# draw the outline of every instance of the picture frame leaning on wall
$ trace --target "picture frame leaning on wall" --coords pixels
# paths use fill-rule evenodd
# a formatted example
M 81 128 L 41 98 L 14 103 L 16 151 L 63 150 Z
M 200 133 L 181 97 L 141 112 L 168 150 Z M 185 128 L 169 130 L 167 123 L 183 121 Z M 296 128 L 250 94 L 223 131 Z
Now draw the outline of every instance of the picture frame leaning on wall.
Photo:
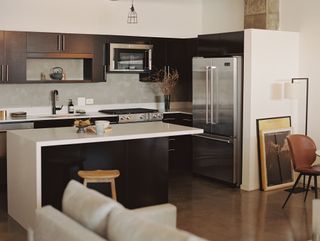
M 287 136 L 291 134 L 291 116 L 285 116 L 283 117 L 275 117 L 271 118 L 257 119 L 257 128 L 258 150 L 260 173 L 260 190 L 267 191 L 292 186 L 294 181 L 294 173 L 289 148 L 286 139 Z

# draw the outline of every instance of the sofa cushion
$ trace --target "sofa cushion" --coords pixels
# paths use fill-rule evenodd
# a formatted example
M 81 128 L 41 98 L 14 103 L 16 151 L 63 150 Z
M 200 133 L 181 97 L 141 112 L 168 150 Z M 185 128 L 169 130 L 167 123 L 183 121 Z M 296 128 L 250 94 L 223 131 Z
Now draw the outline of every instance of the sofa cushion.
M 168 226 L 156 223 L 147 219 L 142 218 L 138 215 L 131 211 L 124 209 L 112 209 L 108 217 L 106 232 L 106 238 L 111 241 L 140 241 L 144 240 L 153 241 L 166 241 L 170 240 L 175 241 L 202 241 L 205 240 L 201 238 L 184 231 L 179 230 Z
M 78 182 L 71 180 L 68 184 L 63 194 L 62 207 L 64 213 L 87 228 L 104 237 L 105 235 L 105 230 L 107 219 L 108 214 L 112 209 L 117 208 L 123 209 L 123 206 L 110 198 L 103 195 L 91 189 L 87 188 L 83 185 Z
M 176 218 L 177 209 L 174 205 L 170 204 L 166 203 L 168 204 L 163 204 L 139 208 L 132 210 L 133 212 L 142 218 L 147 219 L 154 222 L 165 225 L 170 226 L 175 228 L 176 226 L 176 222 L 177 216 Z
M 34 234 L 34 241 L 89 241 L 104 241 L 106 240 L 89 230 L 57 210 L 50 206 L 47 206 L 40 209 L 36 210 L 36 220 Z

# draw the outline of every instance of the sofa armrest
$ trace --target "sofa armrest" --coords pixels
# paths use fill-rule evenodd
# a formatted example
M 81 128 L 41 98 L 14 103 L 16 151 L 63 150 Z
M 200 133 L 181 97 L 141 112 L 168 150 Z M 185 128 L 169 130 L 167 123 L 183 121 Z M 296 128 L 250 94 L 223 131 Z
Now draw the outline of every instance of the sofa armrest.
M 47 241 L 51 240 L 60 241 L 104 241 L 106 240 L 92 232 L 76 222 L 70 218 L 59 211 L 50 206 L 47 206 L 36 210 L 36 219 L 34 233 L 34 241 Z
M 162 224 L 173 227 L 176 227 L 177 213 L 177 207 L 171 204 L 160 204 L 162 205 L 157 205 L 146 207 L 136 209 L 132 210 L 133 212 L 137 214 L 141 217 Z

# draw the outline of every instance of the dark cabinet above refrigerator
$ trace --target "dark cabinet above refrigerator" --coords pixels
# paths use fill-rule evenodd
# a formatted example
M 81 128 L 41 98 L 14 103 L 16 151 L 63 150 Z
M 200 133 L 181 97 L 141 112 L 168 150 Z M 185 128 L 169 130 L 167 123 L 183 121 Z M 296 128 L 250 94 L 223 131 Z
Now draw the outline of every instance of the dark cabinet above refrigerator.
M 198 37 L 197 56 L 208 57 L 242 56 L 244 51 L 244 31 L 240 31 L 236 32 L 222 33 L 215 34 L 199 35 Z

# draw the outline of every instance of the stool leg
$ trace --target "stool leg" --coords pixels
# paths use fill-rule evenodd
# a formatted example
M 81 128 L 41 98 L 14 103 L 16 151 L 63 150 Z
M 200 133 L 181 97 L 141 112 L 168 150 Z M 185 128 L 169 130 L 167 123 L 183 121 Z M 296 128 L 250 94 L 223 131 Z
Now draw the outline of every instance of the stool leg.
M 84 186 L 88 187 L 87 186 L 87 179 L 84 179 L 84 183 L 83 181 Z
M 117 200 L 116 192 L 115 181 L 113 178 L 110 182 L 111 186 L 112 199 Z

